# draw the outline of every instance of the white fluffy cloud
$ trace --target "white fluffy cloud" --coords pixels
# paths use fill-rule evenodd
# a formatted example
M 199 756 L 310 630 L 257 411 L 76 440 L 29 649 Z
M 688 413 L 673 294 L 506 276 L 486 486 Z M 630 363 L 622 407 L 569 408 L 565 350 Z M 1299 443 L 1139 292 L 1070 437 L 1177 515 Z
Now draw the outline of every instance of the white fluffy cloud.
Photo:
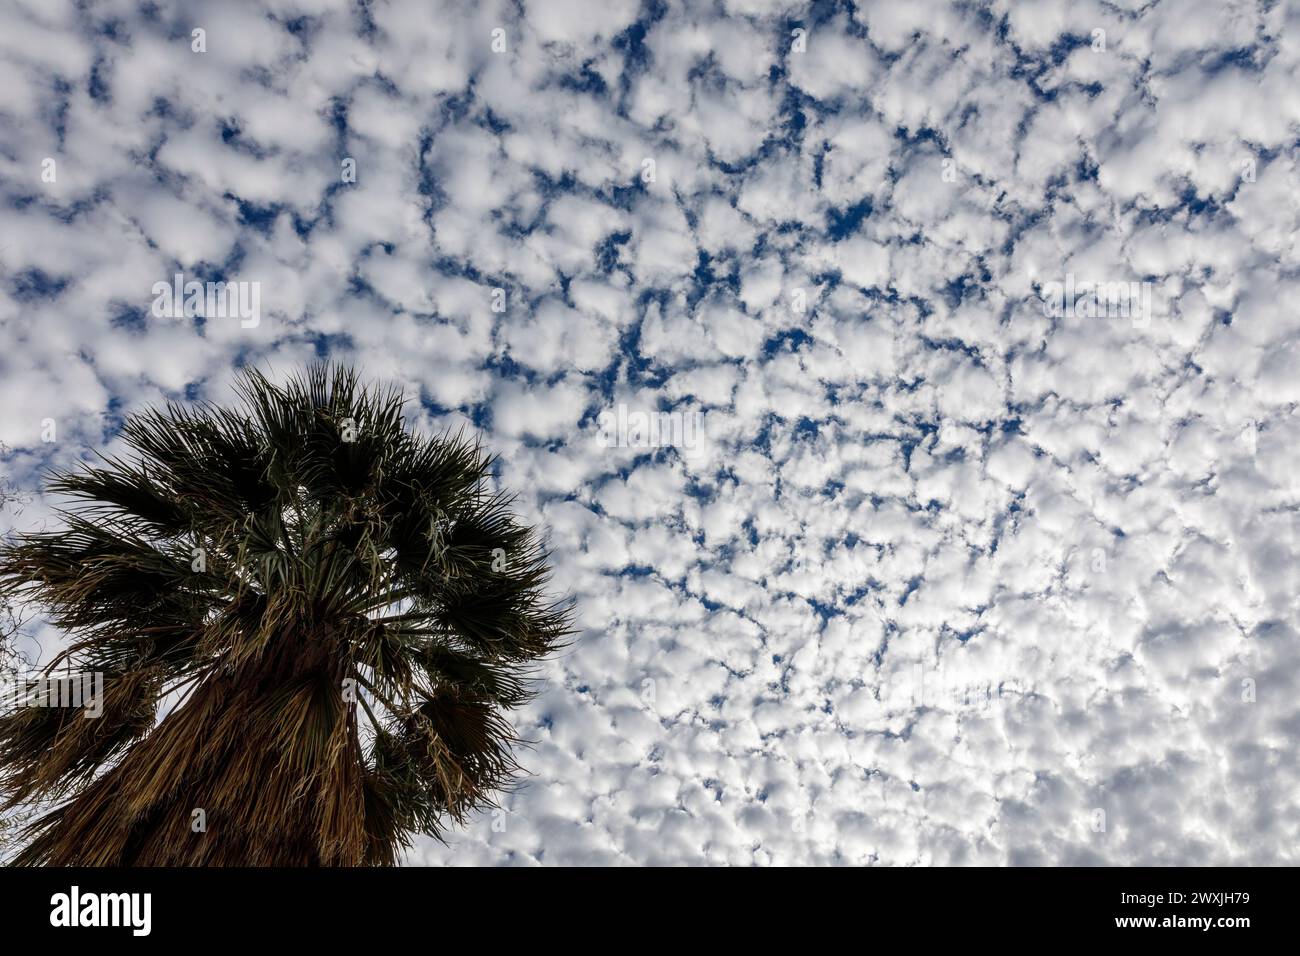
M 34 500 L 13 522 L 34 527 L 48 514 L 38 472 L 111 444 L 123 413 L 166 398 L 223 397 L 238 363 L 285 369 L 327 353 L 406 386 L 425 428 L 476 422 L 502 459 L 501 480 L 548 533 L 559 585 L 577 597 L 581 633 L 547 669 L 544 694 L 517 716 L 531 777 L 492 815 L 410 854 L 425 863 L 1294 863 L 1300 563 L 1300 321 L 1294 308 L 1300 227 L 1295 149 L 1300 23 L 1289 5 L 996 3 L 987 12 L 949 4 L 872 2 L 830 16 L 790 3 L 681 4 L 494 2 L 439 13 L 413 1 L 350 9 L 298 0 L 229 10 L 205 3 L 147 16 L 125 1 L 9 4 L 0 36 L 0 438 L 10 450 L 4 469 Z M 261 283 L 261 323 L 154 317 L 150 288 L 178 273 Z M 636 448 L 596 440 L 599 415 L 619 409 L 701 426 L 690 447 Z M 1095 293 L 1055 310 L 1043 298 L 1066 285 Z

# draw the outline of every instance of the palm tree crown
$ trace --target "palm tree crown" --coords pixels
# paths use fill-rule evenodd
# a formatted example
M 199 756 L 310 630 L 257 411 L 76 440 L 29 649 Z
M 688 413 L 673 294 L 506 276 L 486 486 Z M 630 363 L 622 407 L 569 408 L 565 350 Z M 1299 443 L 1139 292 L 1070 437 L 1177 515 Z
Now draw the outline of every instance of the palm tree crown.
M 11 595 L 36 600 L 52 624 L 71 634 L 71 645 L 50 664 L 103 675 L 102 716 L 12 701 L 0 719 L 0 807 L 49 806 L 28 826 L 16 863 L 99 865 L 383 865 L 395 863 L 416 832 L 436 836 L 512 782 L 516 739 L 502 713 L 530 697 L 530 668 L 571 634 L 569 606 L 546 599 L 547 558 L 533 529 L 518 522 L 506 497 L 485 487 L 492 460 L 464 436 L 423 437 L 407 430 L 399 391 L 362 386 L 351 369 L 321 365 L 279 386 L 253 370 L 240 374 L 238 408 L 170 404 L 129 418 L 122 431 L 131 454 L 53 477 L 50 490 L 72 497 L 56 532 L 24 535 L 0 547 L 0 585 Z

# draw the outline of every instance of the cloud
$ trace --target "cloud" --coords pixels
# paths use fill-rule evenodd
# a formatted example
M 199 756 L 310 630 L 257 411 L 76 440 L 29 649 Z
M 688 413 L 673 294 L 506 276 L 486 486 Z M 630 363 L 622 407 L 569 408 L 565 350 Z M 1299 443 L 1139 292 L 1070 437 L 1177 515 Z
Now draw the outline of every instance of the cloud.
M 192 5 L 163 16 L 62 4 L 11 4 L 0 38 L 0 433 L 10 478 L 36 497 L 12 522 L 35 527 L 50 515 L 38 473 L 112 445 L 124 413 L 164 399 L 223 398 L 240 363 L 280 370 L 328 354 L 405 385 L 422 428 L 480 428 L 523 512 L 546 528 L 559 586 L 578 597 L 582 633 L 546 670 L 547 692 L 517 716 L 530 778 L 444 845 L 420 841 L 410 862 L 509 864 L 1127 864 L 1296 862 L 1297 470 L 1296 130 L 1300 25 L 1285 4 L 1083 5 L 1056 0 L 993 6 L 867 3 L 850 13 L 738 0 L 720 6 L 493 2 L 431 18 L 424 3 Z M 175 274 L 261 283 L 262 322 L 152 316 L 150 287 Z M 616 446 L 597 441 L 597 415 L 620 404 L 637 413 L 704 416 L 697 445 Z M 1135 286 L 1153 302 L 1143 314 L 1051 314 L 1043 289 L 1069 282 Z

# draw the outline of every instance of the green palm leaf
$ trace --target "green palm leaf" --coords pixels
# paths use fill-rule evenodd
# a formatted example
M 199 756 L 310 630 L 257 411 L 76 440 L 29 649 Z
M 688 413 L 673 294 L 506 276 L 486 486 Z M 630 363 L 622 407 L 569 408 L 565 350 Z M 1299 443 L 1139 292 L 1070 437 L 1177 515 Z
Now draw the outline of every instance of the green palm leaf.
M 492 462 L 466 435 L 420 436 L 406 429 L 401 393 L 362 385 L 351 368 L 320 365 L 281 385 L 249 370 L 237 382 L 242 406 L 171 405 L 132 416 L 122 433 L 133 454 L 52 478 L 49 489 L 70 499 L 56 532 L 21 536 L 0 547 L 0 585 L 6 596 L 34 602 L 71 640 L 51 666 L 104 674 L 103 715 L 93 720 L 72 709 L 10 705 L 0 717 L 0 806 L 53 806 L 27 826 L 18 864 L 91 865 L 389 865 L 418 833 L 436 836 L 511 784 L 519 770 L 512 752 L 519 743 L 503 714 L 531 697 L 535 665 L 571 634 L 571 608 L 546 597 L 548 558 L 533 529 L 517 522 L 508 498 L 485 489 Z

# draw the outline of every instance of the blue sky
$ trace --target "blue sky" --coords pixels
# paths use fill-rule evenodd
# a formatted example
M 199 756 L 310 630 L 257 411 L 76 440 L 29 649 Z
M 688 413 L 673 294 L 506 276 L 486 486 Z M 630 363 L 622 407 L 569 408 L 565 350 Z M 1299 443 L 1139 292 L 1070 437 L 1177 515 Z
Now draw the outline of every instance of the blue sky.
M 7 474 L 32 500 L 7 523 L 36 528 L 49 516 L 39 470 L 112 449 L 124 413 L 166 399 L 227 399 L 233 370 L 247 363 L 282 372 L 327 355 L 408 389 L 419 428 L 479 428 L 526 515 L 546 527 L 561 586 L 577 597 L 582 634 L 547 670 L 547 691 L 518 717 L 529 781 L 443 845 L 420 843 L 410 862 L 629 864 L 1271 863 L 1293 861 L 1297 838 L 1297 574 L 1300 368 L 1297 154 L 1300 24 L 1288 4 L 1079 2 L 906 3 L 650 2 L 96 3 L 14 0 L 0 12 L 0 432 Z M 175 277 L 257 288 L 258 314 L 157 314 L 154 286 Z M 695 441 L 602 441 L 601 420 L 618 411 L 700 426 Z M 1044 306 L 1055 287 L 1092 290 L 1071 315 Z M 59 637 L 36 625 L 29 647 L 46 654 Z

